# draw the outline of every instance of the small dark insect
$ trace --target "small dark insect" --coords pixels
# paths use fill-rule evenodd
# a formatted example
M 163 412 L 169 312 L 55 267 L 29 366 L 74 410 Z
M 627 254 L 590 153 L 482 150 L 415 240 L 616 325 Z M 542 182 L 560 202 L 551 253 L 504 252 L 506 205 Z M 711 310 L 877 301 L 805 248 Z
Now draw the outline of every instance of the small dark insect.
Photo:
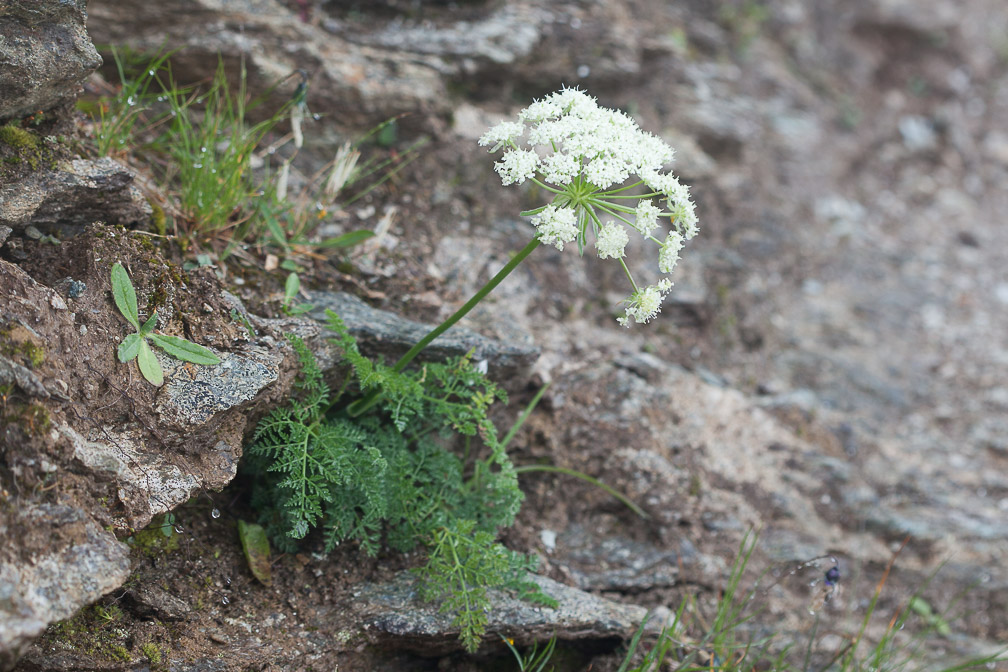
M 838 566 L 835 565 L 826 571 L 825 575 L 824 580 L 825 585 L 832 587 L 838 584 L 840 579 L 840 572 Z

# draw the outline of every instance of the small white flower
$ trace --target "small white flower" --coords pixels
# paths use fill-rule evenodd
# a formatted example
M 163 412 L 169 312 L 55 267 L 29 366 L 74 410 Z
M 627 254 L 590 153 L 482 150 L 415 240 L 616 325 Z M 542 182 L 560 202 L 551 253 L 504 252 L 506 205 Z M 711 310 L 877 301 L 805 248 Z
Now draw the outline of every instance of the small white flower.
M 679 253 L 683 246 L 684 240 L 683 235 L 676 231 L 671 231 L 667 236 L 666 240 L 659 253 L 659 270 L 663 273 L 671 273 L 675 266 L 679 258 Z
M 610 156 L 599 156 L 591 161 L 585 168 L 584 173 L 590 183 L 601 189 L 606 189 L 613 185 L 621 183 L 626 180 L 630 172 L 630 168 L 624 163 Z
M 543 174 L 545 181 L 557 185 L 567 185 L 580 173 L 581 167 L 579 162 L 575 156 L 561 152 L 557 152 L 542 159 L 540 168 Z
M 599 258 L 603 259 L 608 258 L 622 258 L 625 254 L 625 246 L 629 243 L 629 238 L 624 228 L 620 225 L 614 222 L 609 222 L 602 227 L 597 236 L 596 242 L 596 246 Z
M 562 251 L 564 244 L 572 241 L 578 236 L 578 228 L 576 222 L 576 214 L 574 209 L 564 207 L 558 208 L 553 205 L 548 205 L 539 213 L 531 218 L 537 229 L 539 239 L 542 243 L 554 245 L 557 249 Z
M 618 323 L 625 327 L 629 327 L 631 318 L 637 323 L 647 323 L 660 312 L 661 304 L 673 284 L 666 277 L 654 285 L 648 286 L 635 292 L 626 301 L 625 316 L 617 318 Z
M 502 184 L 506 186 L 513 183 L 521 184 L 527 179 L 533 176 L 539 162 L 539 157 L 533 150 L 507 150 L 499 161 L 495 163 L 495 168 L 502 178 Z
M 657 224 L 657 218 L 660 211 L 658 207 L 654 205 L 650 199 L 641 199 L 636 206 L 636 216 L 633 224 L 634 228 L 644 236 L 648 237 Z
M 478 141 L 480 146 L 493 145 L 489 152 L 495 152 L 504 145 L 512 143 L 524 133 L 525 127 L 521 122 L 504 121 L 488 130 Z
M 698 233 L 697 218 L 695 212 L 695 206 L 689 199 L 683 199 L 674 204 L 670 203 L 671 213 L 676 227 L 682 234 L 686 240 L 690 240 Z

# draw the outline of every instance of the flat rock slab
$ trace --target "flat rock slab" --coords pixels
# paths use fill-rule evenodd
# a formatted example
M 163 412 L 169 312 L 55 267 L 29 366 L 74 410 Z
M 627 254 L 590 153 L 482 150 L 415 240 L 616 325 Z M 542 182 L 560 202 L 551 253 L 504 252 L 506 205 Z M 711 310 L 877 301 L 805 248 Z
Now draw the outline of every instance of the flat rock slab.
M 359 340 L 362 351 L 369 356 L 382 356 L 390 365 L 436 326 L 406 319 L 394 313 L 371 307 L 351 294 L 314 291 L 309 293 L 310 302 L 316 307 L 309 315 L 322 322 L 327 321 L 325 310 L 331 310 L 340 316 L 353 336 Z M 421 361 L 442 361 L 474 351 L 474 361 L 487 360 L 490 377 L 496 380 L 515 378 L 523 380 L 539 355 L 539 348 L 505 343 L 485 337 L 469 329 L 455 325 L 432 342 L 418 357 Z
M 110 224 L 130 225 L 146 223 L 152 215 L 151 207 L 134 183 L 136 175 L 129 169 L 108 157 L 95 160 L 76 159 L 60 164 L 53 170 L 39 171 L 22 180 L 0 188 L 0 225 L 10 226 L 17 230 L 31 224 L 41 232 L 63 238 L 78 234 L 88 225 L 98 221 Z
M 555 635 L 560 639 L 575 639 L 580 640 L 622 638 L 629 637 L 646 616 L 647 610 L 640 606 L 620 604 L 559 583 L 543 576 L 530 576 L 544 592 L 559 603 L 555 609 L 525 602 L 505 593 L 493 591 L 484 647 L 490 645 L 495 634 L 515 639 L 520 645 L 545 640 Z M 357 595 L 359 620 L 379 645 L 387 645 L 399 650 L 411 650 L 422 655 L 441 655 L 460 650 L 459 628 L 452 625 L 451 615 L 438 613 L 437 603 L 426 603 L 419 598 L 416 579 L 407 573 L 400 573 L 391 582 L 363 585 Z

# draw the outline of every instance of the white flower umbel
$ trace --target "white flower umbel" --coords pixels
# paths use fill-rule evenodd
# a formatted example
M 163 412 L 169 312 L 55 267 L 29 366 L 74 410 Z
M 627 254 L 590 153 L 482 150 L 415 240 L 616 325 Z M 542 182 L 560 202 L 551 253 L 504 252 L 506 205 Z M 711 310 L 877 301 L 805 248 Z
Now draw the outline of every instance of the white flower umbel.
M 618 259 L 625 256 L 624 250 L 629 241 L 629 238 L 625 230 L 621 225 L 610 222 L 603 226 L 596 238 L 596 246 L 599 258 L 603 259 L 610 258 Z
M 532 217 L 532 222 L 537 228 L 539 240 L 547 244 L 552 244 L 562 251 L 564 244 L 572 241 L 577 237 L 578 229 L 576 222 L 576 214 L 574 209 L 567 207 L 557 208 L 551 204 Z
M 582 255 L 591 232 L 599 258 L 617 259 L 633 287 L 619 324 L 644 323 L 655 317 L 672 284 L 668 277 L 643 288 L 637 285 L 625 261 L 625 248 L 629 241 L 628 227 L 658 247 L 658 268 L 664 274 L 673 272 L 683 244 L 698 233 L 697 219 L 688 187 L 664 169 L 675 153 L 663 140 L 640 129 L 632 118 L 620 111 L 600 107 L 594 98 L 581 90 L 566 88 L 542 98 L 520 112 L 517 120 L 505 121 L 488 130 L 479 140 L 479 144 L 504 153 L 494 166 L 505 185 L 531 180 L 553 197 L 548 204 L 521 214 L 532 217 L 538 241 L 561 249 L 575 240 Z M 613 221 L 602 224 L 601 216 Z

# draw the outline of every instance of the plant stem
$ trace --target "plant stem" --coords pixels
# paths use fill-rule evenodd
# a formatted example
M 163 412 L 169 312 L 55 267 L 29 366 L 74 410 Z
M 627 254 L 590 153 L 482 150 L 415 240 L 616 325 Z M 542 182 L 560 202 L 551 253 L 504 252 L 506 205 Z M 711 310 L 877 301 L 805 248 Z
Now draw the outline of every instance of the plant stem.
M 539 239 L 535 236 L 524 248 L 508 261 L 506 265 L 451 316 L 442 323 L 436 327 L 402 356 L 393 367 L 393 371 L 400 372 L 428 345 L 435 339 L 455 324 L 469 312 L 495 288 L 533 251 L 540 245 Z M 376 404 L 381 393 L 379 389 L 374 389 L 363 398 L 350 404 L 347 408 L 347 412 L 350 417 L 358 417 Z

